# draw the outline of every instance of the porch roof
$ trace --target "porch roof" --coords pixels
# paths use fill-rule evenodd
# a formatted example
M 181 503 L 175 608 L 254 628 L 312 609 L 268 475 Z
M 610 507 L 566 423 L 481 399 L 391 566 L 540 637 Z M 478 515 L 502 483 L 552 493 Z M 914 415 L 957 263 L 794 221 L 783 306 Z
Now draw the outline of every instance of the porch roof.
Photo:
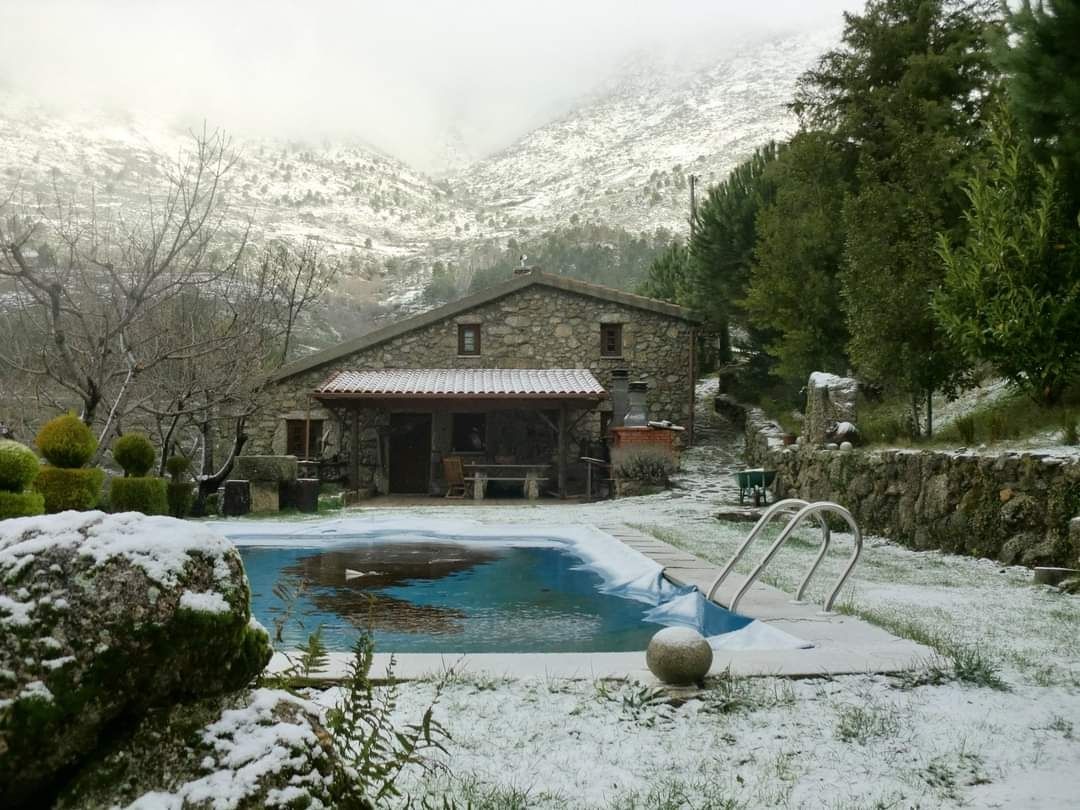
M 598 400 L 606 397 L 606 391 L 588 369 L 381 369 L 377 370 L 346 370 L 335 372 L 315 390 L 314 396 L 319 399 L 385 398 L 389 399 L 418 398 L 443 399 L 513 399 Z

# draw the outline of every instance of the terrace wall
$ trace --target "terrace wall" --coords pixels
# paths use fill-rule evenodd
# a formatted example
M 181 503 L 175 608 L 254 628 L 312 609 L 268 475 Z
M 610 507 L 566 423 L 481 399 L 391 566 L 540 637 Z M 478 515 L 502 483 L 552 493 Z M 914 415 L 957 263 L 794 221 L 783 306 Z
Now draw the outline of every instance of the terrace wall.
M 1080 496 L 1080 460 L 1037 453 L 983 454 L 918 450 L 842 451 L 803 447 L 782 447 L 774 437 L 767 436 L 768 422 L 750 413 L 746 419 L 747 457 L 751 464 L 777 470 L 776 496 L 835 501 L 850 509 L 864 532 L 887 536 L 902 544 L 919 549 L 935 549 L 995 559 L 1007 564 L 1076 566 L 1080 556 Z

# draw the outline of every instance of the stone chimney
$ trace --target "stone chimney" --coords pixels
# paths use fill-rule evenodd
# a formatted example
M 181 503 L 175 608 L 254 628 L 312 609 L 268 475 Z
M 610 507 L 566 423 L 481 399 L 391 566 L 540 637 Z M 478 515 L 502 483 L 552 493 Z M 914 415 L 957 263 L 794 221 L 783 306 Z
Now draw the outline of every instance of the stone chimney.
M 648 383 L 644 381 L 629 382 L 628 408 L 623 421 L 623 427 L 648 427 L 648 417 L 646 401 L 648 388 Z
M 619 368 L 612 371 L 611 393 L 612 413 L 611 427 L 623 427 L 624 419 L 629 406 L 628 392 L 629 388 L 629 369 Z

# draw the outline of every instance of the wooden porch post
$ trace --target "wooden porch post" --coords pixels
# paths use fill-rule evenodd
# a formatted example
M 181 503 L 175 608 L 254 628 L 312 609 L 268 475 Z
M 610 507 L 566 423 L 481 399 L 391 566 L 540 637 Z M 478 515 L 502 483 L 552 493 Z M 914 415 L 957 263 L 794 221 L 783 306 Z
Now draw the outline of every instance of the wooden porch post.
M 359 421 L 359 408 L 355 407 L 350 410 L 350 442 L 349 465 L 349 478 L 350 488 L 355 490 L 359 488 L 359 476 L 360 454 L 359 442 L 360 438 Z
M 558 430 L 558 490 L 561 498 L 567 498 L 566 484 L 567 462 L 567 406 L 565 402 L 561 402 L 559 407 Z

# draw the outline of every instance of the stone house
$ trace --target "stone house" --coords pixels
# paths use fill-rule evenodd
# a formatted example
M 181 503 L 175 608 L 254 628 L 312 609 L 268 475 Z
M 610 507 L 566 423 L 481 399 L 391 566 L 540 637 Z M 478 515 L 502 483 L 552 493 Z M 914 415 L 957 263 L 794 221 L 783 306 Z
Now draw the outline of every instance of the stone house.
M 613 411 L 607 392 L 615 369 L 628 369 L 631 379 L 649 383 L 647 401 L 649 417 L 686 426 L 686 441 L 693 442 L 696 319 L 686 308 L 535 270 L 525 270 L 504 283 L 288 363 L 272 376 L 259 411 L 250 424 L 249 452 L 295 455 L 302 459 L 321 459 L 322 477 L 346 479 L 351 487 L 381 493 L 440 493 L 443 489 L 441 458 L 450 455 L 507 463 L 558 465 L 557 491 L 566 494 L 567 482 L 583 474 L 576 460 L 585 453 L 600 454 Z

